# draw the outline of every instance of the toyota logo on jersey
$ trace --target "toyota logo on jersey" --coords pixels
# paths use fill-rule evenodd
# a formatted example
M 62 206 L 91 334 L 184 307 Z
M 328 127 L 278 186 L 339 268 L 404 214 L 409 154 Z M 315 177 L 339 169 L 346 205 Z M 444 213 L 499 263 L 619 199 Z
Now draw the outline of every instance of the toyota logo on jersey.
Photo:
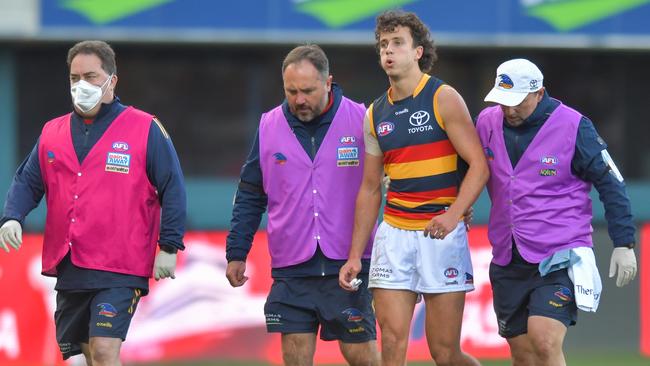
M 417 127 L 421 126 L 425 124 L 429 121 L 430 117 L 429 113 L 425 111 L 421 110 L 415 112 L 410 116 L 409 121 L 409 122 L 412 126 Z
M 427 111 L 419 110 L 410 115 L 409 122 L 412 127 L 408 129 L 409 134 L 420 133 L 420 132 L 431 131 L 433 130 L 433 127 L 428 123 L 430 119 L 430 115 Z

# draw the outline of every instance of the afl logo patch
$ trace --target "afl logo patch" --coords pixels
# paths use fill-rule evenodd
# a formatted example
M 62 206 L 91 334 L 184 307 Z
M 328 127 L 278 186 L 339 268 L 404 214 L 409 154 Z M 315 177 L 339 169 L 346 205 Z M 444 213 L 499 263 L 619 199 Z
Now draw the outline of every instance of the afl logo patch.
M 459 271 L 456 268 L 450 267 L 444 271 L 444 276 L 447 278 L 455 278 L 459 275 Z
M 543 156 L 540 160 L 541 163 L 545 165 L 550 166 L 558 164 L 558 160 L 556 157 L 552 156 Z
M 118 151 L 125 151 L 129 150 L 129 145 L 125 142 L 117 141 L 119 142 L 114 142 L 112 145 L 112 149 Z
M 377 134 L 380 136 L 385 136 L 389 134 L 394 131 L 394 127 L 395 127 L 393 123 L 385 121 L 386 122 L 381 122 L 377 127 Z

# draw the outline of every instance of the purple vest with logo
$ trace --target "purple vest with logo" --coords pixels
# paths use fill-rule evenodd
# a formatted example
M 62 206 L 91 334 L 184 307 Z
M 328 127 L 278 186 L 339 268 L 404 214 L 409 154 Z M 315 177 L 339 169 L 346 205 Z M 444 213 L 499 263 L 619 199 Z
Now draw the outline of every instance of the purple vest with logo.
M 352 236 L 356 197 L 362 180 L 364 150 L 363 135 L 364 106 L 343 97 L 329 129 L 313 161 L 293 134 L 280 106 L 262 115 L 259 130 L 260 164 L 263 176 L 264 190 L 268 196 L 268 241 L 272 268 L 278 268 L 305 262 L 313 256 L 318 244 L 327 258 L 338 260 L 347 260 Z M 363 257 L 370 258 L 372 236 Z
M 561 103 L 540 129 L 524 153 L 514 169 L 508 156 L 503 135 L 503 112 L 499 106 L 484 109 L 477 120 L 477 130 L 487 157 L 491 175 L 487 185 L 492 204 L 489 221 L 488 236 L 493 248 L 493 263 L 506 266 L 511 261 L 513 237 L 521 256 L 531 263 L 536 263 L 559 250 L 592 245 L 591 232 L 592 207 L 589 195 L 591 185 L 572 174 L 571 166 L 581 114 Z

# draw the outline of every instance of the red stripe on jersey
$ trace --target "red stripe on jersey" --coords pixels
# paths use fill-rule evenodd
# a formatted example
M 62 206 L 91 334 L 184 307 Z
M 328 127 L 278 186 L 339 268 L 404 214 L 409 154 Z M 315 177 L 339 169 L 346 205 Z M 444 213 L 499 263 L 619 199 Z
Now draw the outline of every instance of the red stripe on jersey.
M 456 154 L 454 147 L 448 139 L 431 143 L 408 146 L 402 148 L 394 149 L 384 153 L 384 164 L 405 163 L 426 160 L 451 155 Z
M 446 211 L 442 210 L 432 213 L 411 213 L 398 210 L 393 208 L 389 206 L 385 206 L 384 210 L 384 214 L 396 217 L 413 220 L 428 220 L 435 216 L 440 215 Z
M 398 199 L 413 202 L 423 202 L 439 198 L 440 197 L 456 197 L 458 189 L 455 185 L 451 187 L 435 190 L 426 191 L 418 192 L 395 192 L 389 191 L 387 196 L 387 200 Z

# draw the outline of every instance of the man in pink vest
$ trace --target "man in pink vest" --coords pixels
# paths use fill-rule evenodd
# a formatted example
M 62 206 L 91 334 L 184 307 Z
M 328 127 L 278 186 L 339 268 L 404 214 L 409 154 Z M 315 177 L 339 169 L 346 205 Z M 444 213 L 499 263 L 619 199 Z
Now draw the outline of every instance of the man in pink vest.
M 321 48 L 315 45 L 295 47 L 286 57 L 282 65 L 282 71 L 286 100 L 279 106 L 262 115 L 258 132 L 250 154 L 243 168 L 233 210 L 232 227 L 227 239 L 227 278 L 233 287 L 242 286 L 247 281 L 245 261 L 264 211 L 268 208 L 268 243 L 274 281 L 265 306 L 267 331 L 281 333 L 284 364 L 289 366 L 312 365 L 318 330 L 322 340 L 338 340 L 343 356 L 350 365 L 380 365 L 376 343 L 375 319 L 367 286 L 370 250 L 364 254 L 365 267 L 358 277 L 362 282 L 357 293 L 346 292 L 338 286 L 338 272 L 348 254 L 353 228 L 354 203 L 361 181 L 364 163 L 363 118 L 365 107 L 343 96 L 342 89 L 332 82 L 328 60 Z
M 47 211 L 43 245 L 42 274 L 56 277 L 57 305 L 55 316 L 57 341 L 64 359 L 83 352 L 88 365 L 119 365 L 120 347 L 125 338 L 140 297 L 147 294 L 149 277 L 153 274 L 157 280 L 168 277 L 174 278 L 177 250 L 182 249 L 186 208 L 185 188 L 178 158 L 168 134 L 157 119 L 152 115 L 122 104 L 114 93 L 117 82 L 115 55 L 111 47 L 103 41 L 83 41 L 73 46 L 68 53 L 70 88 L 74 111 L 45 123 L 37 145 L 18 169 L 8 193 L 0 229 L 0 247 L 9 252 L 7 244 L 18 251 L 22 241 L 22 225 L 26 216 L 46 195 Z M 157 245 L 162 249 L 156 256 Z
M 595 312 L 600 298 L 601 283 L 592 248 L 592 211 L 589 193 L 593 184 L 598 191 L 605 208 L 609 231 L 614 247 L 611 258 L 609 276 L 617 276 L 616 283 L 619 288 L 629 283 L 636 275 L 636 261 L 633 249 L 635 229 L 623 178 L 606 149 L 607 145 L 598 134 L 590 120 L 558 100 L 550 98 L 543 84 L 543 75 L 536 65 L 526 59 L 514 59 L 501 64 L 497 69 L 495 85 L 484 100 L 499 104 L 482 111 L 477 120 L 477 127 L 491 173 L 487 186 L 492 203 L 488 231 L 494 254 L 489 272 L 500 335 L 506 338 L 510 346 L 514 365 L 565 365 L 562 345 L 568 326 L 576 324 L 577 309 Z

